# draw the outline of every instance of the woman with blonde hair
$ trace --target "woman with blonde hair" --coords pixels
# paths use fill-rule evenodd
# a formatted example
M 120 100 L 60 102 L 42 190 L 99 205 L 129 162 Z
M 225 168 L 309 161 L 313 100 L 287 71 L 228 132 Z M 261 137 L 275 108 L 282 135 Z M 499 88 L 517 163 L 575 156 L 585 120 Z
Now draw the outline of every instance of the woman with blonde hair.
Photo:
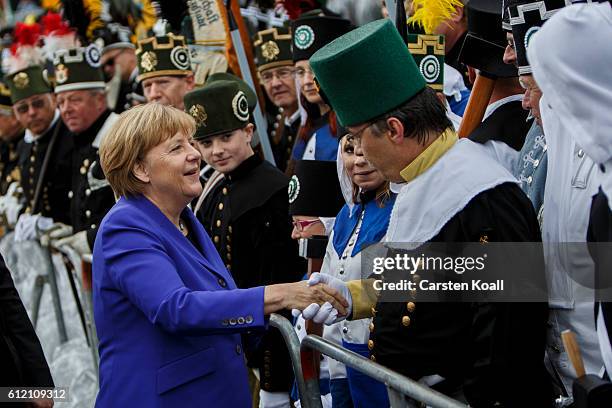
M 95 243 L 93 266 L 94 314 L 99 340 L 100 366 L 100 387 L 96 407 L 137 405 L 151 407 L 251 406 L 247 375 L 239 332 L 262 330 L 270 313 L 286 308 L 302 309 L 311 303 L 330 302 L 344 311 L 348 304 L 337 292 L 323 285 L 311 287 L 302 282 L 238 289 L 206 233 L 187 205 L 202 192 L 199 176 L 201 158 L 192 138 L 195 128 L 194 118 L 179 110 L 158 104 L 146 104 L 132 108 L 121 115 L 100 146 L 101 165 L 108 180 L 119 199 L 103 220 Z

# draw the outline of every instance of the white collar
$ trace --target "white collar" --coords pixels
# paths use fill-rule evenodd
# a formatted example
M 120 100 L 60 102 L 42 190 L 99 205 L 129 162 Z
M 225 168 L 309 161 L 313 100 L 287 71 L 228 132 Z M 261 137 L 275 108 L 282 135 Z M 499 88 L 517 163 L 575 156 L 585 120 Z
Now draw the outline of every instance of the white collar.
M 113 124 L 115 123 L 119 116 L 112 111 L 105 121 L 103 125 L 97 134 L 96 137 L 92 143 L 93 148 L 99 148 L 100 144 L 104 137 L 108 132 Z
M 27 143 L 31 143 L 37 140 L 42 136 L 45 134 L 56 124 L 60 117 L 60 113 L 58 109 L 55 109 L 54 116 L 52 121 L 49 127 L 39 135 L 36 135 L 32 133 L 30 129 L 26 129 L 24 137 L 24 141 Z
M 497 109 L 503 105 L 514 101 L 522 101 L 523 99 L 524 94 L 515 94 L 517 95 L 512 95 L 498 100 L 488 105 L 485 111 L 485 113 L 482 120 L 484 121 L 486 119 Z
M 300 117 L 300 113 L 299 109 L 296 109 L 296 110 L 293 114 L 289 116 L 285 116 L 285 124 L 286 126 L 290 126 Z
M 490 157 L 485 147 L 468 139 L 460 139 L 429 168 L 410 182 L 394 185 L 401 187 L 391 214 L 389 226 L 385 240 L 389 243 L 406 244 L 417 244 L 429 241 L 458 213 L 478 194 L 506 182 L 518 183 L 515 177 L 500 164 Z M 472 164 L 479 163 L 478 167 Z

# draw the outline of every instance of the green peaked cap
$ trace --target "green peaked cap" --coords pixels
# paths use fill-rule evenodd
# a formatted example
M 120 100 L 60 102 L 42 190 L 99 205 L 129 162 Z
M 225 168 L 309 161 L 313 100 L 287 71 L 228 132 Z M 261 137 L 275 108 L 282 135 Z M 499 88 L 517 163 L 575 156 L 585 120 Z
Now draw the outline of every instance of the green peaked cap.
M 203 140 L 213 136 L 229 132 L 242 128 L 249 123 L 250 111 L 246 95 L 237 81 L 223 80 L 217 80 L 197 89 L 190 91 L 184 97 L 185 109 L 196 121 L 196 131 L 194 136 L 195 140 Z
M 391 21 L 386 19 L 372 22 L 347 33 L 318 50 L 310 59 L 310 64 L 315 74 L 316 80 L 330 102 L 342 126 L 351 126 L 366 122 L 393 110 L 409 100 L 425 88 L 426 83 L 407 47 Z
M 40 66 L 36 65 L 20 70 L 5 77 L 5 81 L 10 91 L 11 102 L 14 104 L 23 99 L 36 95 L 53 92 L 53 89 L 48 77 L 46 69 Z

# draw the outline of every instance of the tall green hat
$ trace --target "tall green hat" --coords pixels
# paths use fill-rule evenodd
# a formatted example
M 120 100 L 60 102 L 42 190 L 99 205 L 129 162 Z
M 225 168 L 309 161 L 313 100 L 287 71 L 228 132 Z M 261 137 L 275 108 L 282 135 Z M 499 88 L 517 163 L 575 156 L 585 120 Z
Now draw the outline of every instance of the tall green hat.
M 55 93 L 78 90 L 89 89 L 105 89 L 104 75 L 100 67 L 100 60 L 101 52 L 99 47 L 95 44 L 91 44 L 86 47 L 80 47 L 69 49 L 62 49 L 55 52 L 53 64 L 55 73 Z
M 139 73 L 137 80 L 140 81 L 149 78 L 161 76 L 185 76 L 193 73 L 191 66 L 191 61 L 189 51 L 183 36 L 175 35 L 171 33 L 166 34 L 168 35 L 151 37 L 138 42 L 138 46 L 136 51 Z
M 280 27 L 278 28 L 272 28 L 258 32 L 254 38 L 253 43 L 255 58 L 255 63 L 260 73 L 264 70 L 281 66 L 293 66 L 293 61 L 291 45 L 292 38 L 288 27 Z
M 47 74 L 47 70 L 42 68 L 41 66 L 34 65 L 6 76 L 5 80 L 10 90 L 12 103 L 14 104 L 19 101 L 35 95 L 43 94 L 53 92 L 52 86 Z
M 196 121 L 196 131 L 194 136 L 195 140 L 203 140 L 216 135 L 233 131 L 249 124 L 250 112 L 247 97 L 236 81 L 218 80 L 187 93 L 184 97 L 185 109 Z
M 8 111 L 12 112 L 12 107 L 11 94 L 10 90 L 4 83 L 0 81 L 0 111 L 4 111 L 4 112 Z
M 531 74 L 531 68 L 527 59 L 527 49 L 534 34 L 540 29 L 543 24 L 559 10 L 566 6 L 565 0 L 540 0 L 538 1 L 526 1 L 514 5 L 510 5 L 508 9 L 510 22 L 514 39 L 519 75 Z
M 445 41 L 444 36 L 440 35 L 414 34 L 408 34 L 408 48 L 428 86 L 437 91 L 443 91 L 445 48 Z
M 318 50 L 335 39 L 351 30 L 351 24 L 349 20 L 331 16 L 309 15 L 305 15 L 292 22 L 293 54 L 293 61 L 308 60 Z
M 394 109 L 408 101 L 425 88 L 426 83 L 409 51 L 392 22 L 386 18 L 366 24 L 338 38 L 318 51 L 311 57 L 310 62 L 318 83 L 325 93 L 343 126 L 357 125 L 369 121 Z

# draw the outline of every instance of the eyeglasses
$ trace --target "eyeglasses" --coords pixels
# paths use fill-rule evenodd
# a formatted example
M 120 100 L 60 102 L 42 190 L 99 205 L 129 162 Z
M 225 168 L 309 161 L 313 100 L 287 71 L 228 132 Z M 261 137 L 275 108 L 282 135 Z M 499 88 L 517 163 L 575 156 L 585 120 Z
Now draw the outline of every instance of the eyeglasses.
M 371 123 L 366 126 L 358 131 L 354 133 L 347 133 L 345 136 L 352 141 L 355 146 L 356 146 L 360 145 L 361 141 L 361 137 L 364 131 L 374 125 L 374 123 Z
M 280 69 L 276 71 L 267 71 L 261 74 L 262 83 L 267 84 L 271 83 L 276 76 L 280 80 L 284 80 L 288 79 L 294 75 L 295 71 L 287 68 L 285 69 Z
M 292 223 L 294 227 L 298 232 L 302 232 L 303 231 L 310 226 L 317 223 L 319 223 L 322 221 L 319 219 L 315 219 L 315 220 L 295 221 L 292 222 Z
M 41 99 L 36 99 L 30 102 L 31 103 L 25 102 L 20 103 L 17 105 L 15 105 L 15 108 L 18 113 L 23 114 L 27 113 L 29 111 L 30 107 L 35 110 L 43 109 L 46 105 L 46 99 L 44 98 L 39 98 Z
M 308 74 L 314 77 L 314 73 L 311 69 L 307 68 L 303 68 L 301 67 L 296 70 L 296 74 L 298 78 L 302 78 L 307 74 Z

